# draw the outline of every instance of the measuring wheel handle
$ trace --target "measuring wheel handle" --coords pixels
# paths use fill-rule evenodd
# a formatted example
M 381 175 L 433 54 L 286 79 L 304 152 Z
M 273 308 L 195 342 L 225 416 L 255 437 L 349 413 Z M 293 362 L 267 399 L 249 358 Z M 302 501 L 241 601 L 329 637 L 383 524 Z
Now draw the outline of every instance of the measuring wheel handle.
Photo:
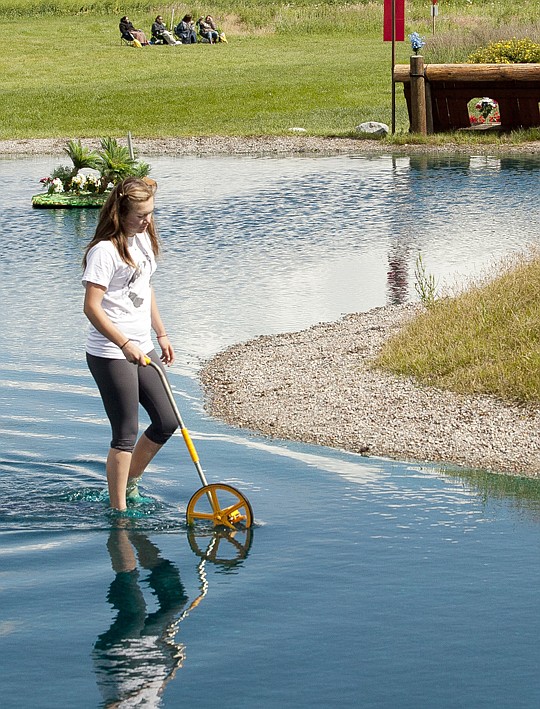
M 192 525 L 195 521 L 200 520 L 212 521 L 214 526 L 222 526 L 237 531 L 241 526 L 246 529 L 250 527 L 253 521 L 253 512 L 249 502 L 240 491 L 229 485 L 221 483 L 208 484 L 196 450 L 190 435 L 184 424 L 165 373 L 162 368 L 148 357 L 145 357 L 145 364 L 151 366 L 157 373 L 161 380 L 179 426 L 187 448 L 203 486 L 193 495 L 188 504 L 186 517 L 188 525 Z

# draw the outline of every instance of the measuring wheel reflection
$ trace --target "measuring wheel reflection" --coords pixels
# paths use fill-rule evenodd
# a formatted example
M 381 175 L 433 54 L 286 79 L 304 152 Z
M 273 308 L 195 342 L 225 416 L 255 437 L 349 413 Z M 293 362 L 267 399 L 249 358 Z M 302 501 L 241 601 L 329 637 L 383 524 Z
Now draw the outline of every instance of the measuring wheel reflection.
M 195 527 L 191 527 L 188 532 L 188 541 L 193 552 L 200 558 L 224 567 L 232 567 L 240 563 L 247 557 L 252 541 L 252 528 L 233 530 L 225 528 L 211 529 L 202 529 Z

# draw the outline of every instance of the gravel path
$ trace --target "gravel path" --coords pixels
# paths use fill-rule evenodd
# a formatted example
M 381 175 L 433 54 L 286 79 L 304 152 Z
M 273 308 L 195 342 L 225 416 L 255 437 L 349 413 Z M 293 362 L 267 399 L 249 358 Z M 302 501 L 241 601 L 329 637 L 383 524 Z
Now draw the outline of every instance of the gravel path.
M 148 139 L 133 138 L 133 145 L 141 156 L 219 155 L 286 154 L 296 153 L 313 154 L 334 154 L 358 152 L 386 152 L 379 141 L 367 141 L 350 139 L 286 136 L 284 137 L 202 137 Z M 12 156 L 23 155 L 61 155 L 68 139 L 41 139 L 0 141 L 0 155 Z M 81 139 L 83 145 L 93 148 L 99 148 L 99 139 Z M 127 144 L 127 139 L 119 138 L 120 144 Z
M 540 474 L 540 412 L 505 404 L 489 396 L 471 397 L 414 385 L 414 381 L 371 369 L 370 361 L 386 339 L 413 315 L 418 305 L 377 308 L 367 313 L 349 315 L 335 323 L 320 324 L 300 332 L 261 337 L 249 342 L 233 346 L 209 361 L 200 373 L 207 395 L 207 407 L 211 414 L 235 425 L 258 431 L 269 436 L 296 440 L 344 449 L 349 451 L 404 460 L 440 462 L 493 471 L 535 477 Z
M 133 143 L 140 156 L 149 157 L 163 155 L 175 156 L 184 155 L 258 155 L 285 154 L 377 154 L 399 153 L 404 154 L 446 153 L 503 154 L 540 154 L 540 141 L 516 145 L 502 145 L 498 146 L 493 144 L 466 146 L 449 143 L 443 146 L 421 145 L 406 145 L 398 146 L 378 140 L 366 140 L 350 138 L 328 138 L 292 135 L 280 137 L 199 137 L 150 139 L 133 138 Z M 61 156 L 68 139 L 54 139 L 0 140 L 0 155 L 5 156 L 57 155 Z M 99 147 L 99 139 L 81 139 L 82 144 L 93 149 Z M 126 144 L 126 140 L 120 138 L 119 143 Z

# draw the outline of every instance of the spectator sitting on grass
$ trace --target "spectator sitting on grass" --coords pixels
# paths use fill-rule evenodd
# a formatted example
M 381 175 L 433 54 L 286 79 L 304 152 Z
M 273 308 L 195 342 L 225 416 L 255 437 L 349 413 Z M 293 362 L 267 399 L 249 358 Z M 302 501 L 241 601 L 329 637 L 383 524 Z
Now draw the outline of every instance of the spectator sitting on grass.
M 200 17 L 197 21 L 196 25 L 199 33 L 202 38 L 212 44 L 216 43 L 219 37 L 218 32 L 212 28 L 210 24 L 206 22 L 204 17 Z
M 175 34 L 180 40 L 182 44 L 186 44 L 197 43 L 197 38 L 192 17 L 191 15 L 187 14 L 177 26 L 175 30 Z
M 135 28 L 133 24 L 129 19 L 128 16 L 123 16 L 120 21 L 119 26 L 120 32 L 122 37 L 128 41 L 137 40 L 143 46 L 148 46 L 149 44 L 145 34 L 142 30 Z
M 212 16 L 208 15 L 204 19 L 205 23 L 210 26 L 210 28 L 218 33 L 218 37 L 220 42 L 228 43 L 224 32 L 221 31 L 217 26 Z
M 152 38 L 154 42 L 160 41 L 170 45 L 181 44 L 175 40 L 172 34 L 168 31 L 161 15 L 158 15 L 152 25 Z

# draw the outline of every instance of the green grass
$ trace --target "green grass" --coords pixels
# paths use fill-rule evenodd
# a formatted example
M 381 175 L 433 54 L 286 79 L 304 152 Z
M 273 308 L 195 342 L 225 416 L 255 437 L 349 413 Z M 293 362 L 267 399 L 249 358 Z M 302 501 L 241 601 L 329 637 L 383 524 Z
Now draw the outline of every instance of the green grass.
M 0 101 L 0 138 L 61 137 L 91 137 L 123 134 L 128 130 L 141 137 L 205 135 L 244 135 L 283 134 L 292 126 L 301 126 L 314 135 L 345 134 L 364 120 L 390 121 L 390 90 L 387 46 L 372 39 L 343 37 L 331 42 L 320 36 L 301 36 L 292 41 L 286 36 L 239 36 L 226 45 L 160 46 L 137 49 L 120 45 L 119 36 L 109 19 L 63 17 L 38 21 L 48 28 L 43 34 L 33 28 L 24 32 L 20 42 L 5 45 L 3 55 L 5 64 Z M 405 103 L 401 102 L 399 113 L 402 124 L 407 123 Z M 93 39 L 81 45 L 79 34 Z M 7 31 L 5 23 L 0 30 L 3 36 Z
M 366 119 L 391 123 L 390 44 L 382 42 L 382 1 L 367 0 L 349 4 L 337 1 L 294 0 L 281 4 L 265 0 L 218 0 L 210 6 L 190 8 L 194 15 L 211 10 L 231 39 L 229 45 L 180 47 L 152 47 L 139 50 L 119 45 L 118 16 L 127 12 L 138 26 L 148 29 L 158 11 L 169 21 L 174 7 L 141 0 L 129 0 L 121 7 L 113 0 L 4 0 L 0 6 L 0 34 L 7 39 L 2 47 L 0 99 L 0 138 L 68 137 L 82 138 L 124 134 L 129 130 L 138 137 L 217 135 L 279 135 L 298 125 L 313 135 L 354 136 L 354 127 Z M 482 0 L 445 0 L 433 36 L 428 2 L 412 0 L 407 5 L 406 32 L 419 31 L 428 39 L 424 53 L 428 61 L 477 47 L 480 34 L 483 41 L 498 39 L 512 27 L 524 32 L 538 27 L 536 0 L 523 0 L 518 7 L 509 0 L 492 3 Z M 441 137 L 417 138 L 408 134 L 408 120 L 401 86 L 397 86 L 396 142 L 441 142 Z M 508 137 L 489 135 L 447 136 L 442 139 L 464 143 L 507 142 L 534 139 L 537 134 L 525 132 Z M 411 51 L 408 41 L 397 45 L 397 62 L 407 62 Z M 175 7 L 177 21 L 186 8 Z
M 540 256 L 534 254 L 532 258 L 523 258 L 506 266 L 491 280 L 476 284 L 464 292 L 454 297 L 441 299 L 417 317 L 385 345 L 375 364 L 394 373 L 413 377 L 422 384 L 431 385 L 467 394 L 487 394 L 522 403 L 540 403 L 540 301 Z

